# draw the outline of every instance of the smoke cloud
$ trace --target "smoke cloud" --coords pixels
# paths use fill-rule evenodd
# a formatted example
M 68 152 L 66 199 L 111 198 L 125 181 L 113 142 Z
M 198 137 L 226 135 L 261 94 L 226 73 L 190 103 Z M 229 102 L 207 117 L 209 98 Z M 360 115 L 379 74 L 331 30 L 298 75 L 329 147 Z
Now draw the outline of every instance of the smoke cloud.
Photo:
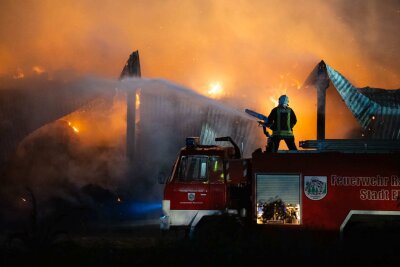
M 283 93 L 289 94 L 291 105 L 298 113 L 299 122 L 296 128 L 298 140 L 315 139 L 315 121 L 316 105 L 313 93 L 299 88 L 301 84 L 315 65 L 322 59 L 345 76 L 357 87 L 399 88 L 400 57 L 397 50 L 400 45 L 400 37 L 397 33 L 400 22 L 400 3 L 396 0 L 380 1 L 376 0 L 336 1 L 234 1 L 140 1 L 120 1 L 116 4 L 110 1 L 39 1 L 5 1 L 0 4 L 0 74 L 20 77 L 38 69 L 47 71 L 52 78 L 57 71 L 73 70 L 81 74 L 94 74 L 109 78 L 117 77 L 129 54 L 134 50 L 140 50 L 143 77 L 163 78 L 193 89 L 202 94 L 206 94 L 212 82 L 219 81 L 226 92 L 227 97 L 247 108 L 252 108 L 262 113 L 268 113 L 275 103 L 271 99 L 276 99 Z M 327 131 L 328 137 L 337 138 L 344 133 L 331 126 Z

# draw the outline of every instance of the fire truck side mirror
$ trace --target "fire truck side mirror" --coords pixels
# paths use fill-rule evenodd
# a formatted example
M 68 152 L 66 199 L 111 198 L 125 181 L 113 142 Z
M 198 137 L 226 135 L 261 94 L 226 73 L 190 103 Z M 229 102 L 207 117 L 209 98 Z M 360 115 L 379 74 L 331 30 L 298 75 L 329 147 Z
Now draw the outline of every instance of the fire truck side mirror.
M 164 184 L 166 180 L 166 174 L 163 172 L 159 172 L 158 175 L 158 183 L 160 184 Z

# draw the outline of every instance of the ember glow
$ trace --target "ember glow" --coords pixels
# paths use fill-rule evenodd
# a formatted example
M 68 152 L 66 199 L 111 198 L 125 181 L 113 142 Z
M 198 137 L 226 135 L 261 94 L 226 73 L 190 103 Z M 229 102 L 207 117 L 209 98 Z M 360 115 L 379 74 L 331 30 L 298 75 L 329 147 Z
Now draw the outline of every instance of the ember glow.
M 17 68 L 14 74 L 13 75 L 13 79 L 23 79 L 25 76 L 23 72 L 20 68 Z
M 136 124 L 140 122 L 140 106 L 141 102 L 140 101 L 141 91 L 139 88 L 136 92 L 136 101 L 135 106 L 136 110 L 135 117 L 135 122 Z
M 79 133 L 79 131 L 78 127 L 74 125 L 70 122 L 68 120 L 68 125 L 72 128 L 75 133 Z
M 40 66 L 34 66 L 32 69 L 34 73 L 38 74 L 39 75 L 45 72 L 44 68 Z
M 139 91 L 137 92 L 136 93 L 136 108 L 135 106 L 136 110 L 139 110 L 140 106 L 140 91 Z

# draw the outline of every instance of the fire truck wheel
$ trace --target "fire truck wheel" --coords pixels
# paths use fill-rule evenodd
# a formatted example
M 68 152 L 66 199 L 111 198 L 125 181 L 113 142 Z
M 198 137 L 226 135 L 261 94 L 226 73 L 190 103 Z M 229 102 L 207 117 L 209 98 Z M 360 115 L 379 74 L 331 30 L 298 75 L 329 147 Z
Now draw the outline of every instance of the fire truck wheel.
M 195 227 L 193 235 L 194 240 L 204 243 L 211 244 L 218 244 L 235 241 L 239 237 L 243 230 L 243 228 L 237 216 L 227 215 L 212 215 L 208 216 L 204 216 Z

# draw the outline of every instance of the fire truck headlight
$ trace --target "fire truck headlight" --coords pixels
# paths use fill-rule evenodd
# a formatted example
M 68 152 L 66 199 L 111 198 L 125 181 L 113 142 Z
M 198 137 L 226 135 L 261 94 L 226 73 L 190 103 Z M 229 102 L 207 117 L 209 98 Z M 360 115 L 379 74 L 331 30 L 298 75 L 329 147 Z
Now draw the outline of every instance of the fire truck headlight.
M 168 216 L 170 212 L 170 200 L 163 200 L 162 203 L 162 207 L 163 215 L 164 215 Z

